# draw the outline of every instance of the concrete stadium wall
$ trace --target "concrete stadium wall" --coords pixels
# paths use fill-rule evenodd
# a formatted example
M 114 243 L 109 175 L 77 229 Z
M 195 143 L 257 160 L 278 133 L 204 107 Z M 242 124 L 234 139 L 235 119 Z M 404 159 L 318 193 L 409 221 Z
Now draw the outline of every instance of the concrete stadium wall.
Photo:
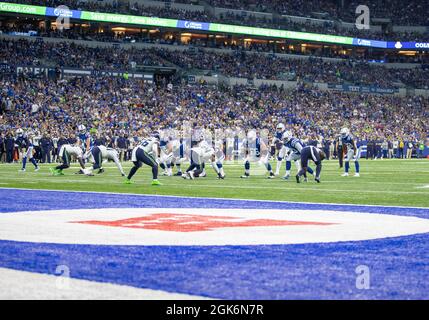
M 195 5 L 179 3 L 171 2 L 169 7 L 176 9 L 183 9 L 189 11 L 204 11 L 204 6 L 200 5 Z M 141 0 L 133 0 L 129 2 L 132 3 L 144 4 L 145 6 L 152 7 L 156 7 L 165 8 L 166 4 L 166 2 L 159 1 Z
M 295 81 L 290 81 L 274 80 L 258 79 L 254 79 L 253 82 L 256 87 L 260 87 L 262 85 L 275 85 L 278 87 L 282 86 L 287 89 L 289 89 L 296 88 L 297 84 L 297 82 Z
M 415 95 L 420 96 L 427 97 L 425 98 L 429 97 L 429 90 L 421 89 L 415 89 L 414 92 Z
M 393 31 L 396 32 L 414 32 L 423 33 L 428 32 L 428 27 L 420 26 L 393 26 Z M 403 39 L 406 41 L 410 41 L 412 40 Z
M 369 30 L 364 30 L 368 33 L 368 37 L 372 36 L 371 33 L 376 32 L 380 32 L 382 31 L 382 27 L 379 25 L 375 25 L 371 24 Z M 355 29 L 356 27 L 354 23 L 342 22 L 341 21 L 340 26 L 341 28 L 350 30 L 351 29 Z M 380 40 L 382 39 L 377 39 Z
M 184 9 L 190 11 L 204 11 L 204 6 L 200 5 L 194 5 L 179 3 L 171 2 L 171 8 L 180 9 Z M 130 4 L 138 3 L 140 5 L 144 4 L 142 5 L 149 7 L 155 7 L 164 8 L 166 3 L 166 2 L 161 1 L 141 0 L 130 0 Z M 111 4 L 115 1 L 111 0 L 87 0 L 87 2 L 92 3 L 106 3 Z M 74 9 L 76 8 L 72 8 L 70 9 Z
M 229 12 L 240 15 L 244 14 L 245 15 L 250 15 L 261 18 L 265 18 L 271 20 L 273 19 L 273 14 L 269 13 L 260 12 L 243 10 L 238 10 L 225 8 L 221 8 L 215 7 L 214 9 L 214 13 L 217 17 L 218 16 L 221 14 L 225 14 Z

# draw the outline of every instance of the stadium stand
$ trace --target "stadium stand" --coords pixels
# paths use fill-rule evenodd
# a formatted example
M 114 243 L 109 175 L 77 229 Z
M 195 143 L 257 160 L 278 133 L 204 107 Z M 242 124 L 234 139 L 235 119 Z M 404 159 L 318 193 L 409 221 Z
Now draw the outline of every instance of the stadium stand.
M 343 25 L 338 12 L 349 12 L 345 10 L 340 10 L 331 2 L 323 2 L 323 10 L 318 1 L 303 1 L 295 3 L 294 1 L 275 1 L 272 5 L 270 14 L 261 15 L 254 11 L 241 11 L 252 7 L 250 3 L 238 1 L 214 3 L 218 7 L 222 3 L 229 8 L 242 8 L 237 11 L 221 11 L 214 14 L 215 10 L 210 11 L 202 9 L 197 11 L 194 6 L 180 7 L 165 6 L 165 2 L 155 2 L 147 3 L 143 1 L 139 2 L 128 1 L 124 2 L 115 1 L 109 2 L 69 0 L 63 1 L 53 0 L 49 1 L 29 0 L 19 0 L 18 3 L 52 6 L 65 5 L 72 9 L 128 14 L 199 21 L 235 24 L 249 26 L 291 30 L 295 31 L 321 33 L 374 39 L 422 41 L 429 39 L 428 31 L 417 28 L 413 30 L 395 30 L 391 28 L 382 29 L 378 24 L 374 23 L 369 30 L 360 30 L 356 28 L 352 28 L 348 25 Z M 287 12 L 293 16 L 307 17 L 312 11 L 328 10 L 328 18 L 314 20 L 306 19 L 297 19 L 283 14 Z M 346 16 L 348 22 L 354 22 L 356 16 L 354 12 L 357 5 L 352 7 L 352 14 Z M 417 19 L 414 25 L 428 25 L 427 20 Z M 396 5 L 393 11 L 398 12 L 402 5 Z M 262 6 L 267 8 L 271 1 Z M 412 20 L 406 20 L 411 24 Z

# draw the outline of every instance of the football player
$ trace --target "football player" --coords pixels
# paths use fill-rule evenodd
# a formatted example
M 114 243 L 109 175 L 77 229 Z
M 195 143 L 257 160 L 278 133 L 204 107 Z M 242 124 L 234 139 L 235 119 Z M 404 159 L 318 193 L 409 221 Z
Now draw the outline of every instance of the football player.
M 279 123 L 276 128 L 276 132 L 275 134 L 274 141 L 275 147 L 277 151 L 277 159 L 275 175 L 278 176 L 280 172 L 280 170 L 283 160 L 286 156 L 287 150 L 283 142 L 283 135 L 285 131 L 285 126 L 283 123 Z
M 33 156 L 33 150 L 34 146 L 33 143 L 33 139 L 34 135 L 30 132 L 25 137 L 23 129 L 20 128 L 16 130 L 17 137 L 15 140 L 15 144 L 18 145 L 18 148 L 23 151 L 22 167 L 19 171 L 24 172 L 26 171 L 26 167 L 27 159 L 31 161 L 35 168 L 36 173 L 39 169 L 38 165 L 36 161 Z
M 185 145 L 182 138 L 178 139 L 176 139 L 172 141 L 173 149 L 173 157 L 171 160 L 171 166 L 176 166 L 177 171 L 176 176 L 182 176 L 181 165 L 184 161 L 186 161 L 185 149 Z
M 86 169 L 85 170 L 85 165 L 83 159 L 83 155 L 82 150 L 79 146 L 75 146 L 70 144 L 66 144 L 62 145 L 59 152 L 58 157 L 62 162 L 62 164 L 54 168 L 51 168 L 50 171 L 54 176 L 63 175 L 64 175 L 63 170 L 69 168 L 70 166 L 71 156 L 76 156 L 77 159 L 80 165 L 82 173 L 88 174 L 86 173 L 88 173 Z
M 109 160 L 114 161 L 116 165 L 122 176 L 125 176 L 121 163 L 119 160 L 119 154 L 117 150 L 100 145 L 101 146 L 96 146 L 91 149 L 91 156 L 93 164 L 93 170 L 97 170 L 98 168 L 98 174 L 100 174 L 104 172 L 104 168 L 102 166 L 103 160 Z
M 305 145 L 301 140 L 294 137 L 293 136 L 291 131 L 285 131 L 282 138 L 284 144 L 288 151 L 286 158 L 286 175 L 282 178 L 286 180 L 290 178 L 291 163 L 294 162 L 298 173 L 301 169 L 301 165 L 300 163 L 301 157 L 301 152 Z M 309 167 L 307 165 L 307 170 L 309 173 L 314 175 L 314 171 Z
M 91 154 L 90 150 L 93 145 L 93 138 L 84 125 L 83 126 L 82 124 L 78 126 L 78 130 L 77 141 L 78 145 L 82 150 L 83 154 L 83 158 L 84 160 L 88 158 Z
M 223 169 L 223 161 L 225 157 L 223 152 L 221 148 L 219 148 L 219 142 L 216 144 L 214 149 L 202 136 L 197 144 L 190 151 L 191 164 L 182 178 L 189 179 L 193 179 L 198 177 L 202 177 L 206 176 L 204 168 L 206 162 L 210 161 L 213 169 L 216 173 L 218 175 L 218 179 L 224 179 L 225 175 Z
M 257 135 L 256 131 L 253 130 L 248 132 L 247 137 L 243 142 L 242 147 L 242 153 L 245 157 L 244 161 L 245 173 L 240 178 L 248 178 L 250 175 L 250 162 L 259 160 L 266 168 L 269 173 L 268 179 L 273 179 L 275 176 L 272 170 L 271 164 L 269 162 L 270 152 L 269 148 L 265 142 L 259 137 Z
M 350 130 L 347 128 L 342 128 L 340 132 L 344 153 L 344 160 L 345 166 L 344 164 L 345 172 L 341 175 L 345 177 L 349 175 L 350 161 L 353 161 L 355 164 L 355 177 L 360 177 L 360 167 L 359 162 L 360 154 L 360 150 L 357 146 L 355 138 L 350 134 Z
M 159 166 L 165 171 L 161 174 L 165 176 L 170 176 L 172 175 L 171 164 L 171 160 L 173 156 L 173 152 L 172 148 L 171 139 L 170 137 L 162 137 L 160 141 L 160 155 L 158 160 L 159 164 Z
M 306 173 L 308 170 L 308 164 L 311 159 L 316 165 L 316 170 L 315 181 L 320 184 L 320 176 L 322 168 L 322 162 L 326 157 L 325 153 L 321 150 L 316 147 L 312 146 L 306 146 L 301 149 L 300 160 L 301 164 L 301 168 L 296 176 L 296 180 L 299 184 L 301 176 L 304 176 L 305 181 L 307 181 L 307 177 Z
M 131 169 L 125 182 L 127 184 L 132 184 L 131 179 L 143 163 L 151 167 L 153 176 L 152 185 L 162 185 L 158 180 L 158 164 L 156 160 L 158 157 L 159 152 L 158 150 L 160 142 L 160 133 L 156 131 L 152 133 L 151 137 L 142 140 L 138 146 L 133 149 L 131 159 L 134 165 Z

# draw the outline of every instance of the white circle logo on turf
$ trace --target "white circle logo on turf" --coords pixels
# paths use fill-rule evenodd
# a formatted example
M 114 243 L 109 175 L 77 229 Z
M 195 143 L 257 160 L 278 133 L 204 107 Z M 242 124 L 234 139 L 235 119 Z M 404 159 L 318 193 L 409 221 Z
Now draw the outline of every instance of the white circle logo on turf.
M 365 240 L 429 232 L 429 220 L 421 218 L 368 213 L 314 210 L 234 209 L 170 208 L 116 208 L 114 209 L 94 209 L 62 210 L 4 213 L 0 214 L 0 240 L 54 243 L 80 244 L 133 245 L 245 245 L 290 244 Z

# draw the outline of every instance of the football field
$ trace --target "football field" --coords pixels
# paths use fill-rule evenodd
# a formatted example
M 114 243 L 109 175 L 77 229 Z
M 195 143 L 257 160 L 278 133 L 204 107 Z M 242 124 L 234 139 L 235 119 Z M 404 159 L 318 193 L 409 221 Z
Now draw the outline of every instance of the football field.
M 226 180 L 218 180 L 211 167 L 206 167 L 207 177 L 191 180 L 175 177 L 159 176 L 163 186 L 152 186 L 150 169 L 144 166 L 135 174 L 132 185 L 127 185 L 114 164 L 105 164 L 105 173 L 93 176 L 77 175 L 78 167 L 75 163 L 63 176 L 51 176 L 48 169 L 54 165 L 42 165 L 37 173 L 30 163 L 25 173 L 18 172 L 20 164 L 0 164 L 0 295 L 4 299 L 287 299 L 429 299 L 429 160 L 381 160 L 361 162 L 361 177 L 354 177 L 353 164 L 350 177 L 343 177 L 337 161 L 324 161 L 320 185 L 311 179 L 306 183 L 296 184 L 293 167 L 291 180 L 267 179 L 263 167 L 253 164 L 253 176 L 248 179 L 239 179 L 244 170 L 241 164 L 225 164 Z M 124 163 L 124 169 L 127 174 L 132 164 Z
M 185 180 L 179 177 L 165 177 L 160 175 L 159 179 L 163 186 L 150 186 L 151 172 L 149 167 L 143 166 L 133 178 L 134 184 L 125 186 L 124 181 L 113 163 L 105 164 L 106 172 L 92 177 L 74 174 L 78 169 L 78 165 L 74 164 L 70 169 L 64 170 L 65 176 L 51 176 L 48 169 L 55 164 L 42 164 L 40 172 L 34 172 L 34 167 L 28 163 L 26 173 L 19 173 L 20 164 L 0 164 L 0 187 L 38 189 L 88 191 L 186 196 L 287 201 L 331 203 L 429 207 L 429 160 L 395 160 L 361 160 L 361 177 L 354 177 L 354 166 L 351 162 L 350 177 L 340 177 L 344 170 L 339 168 L 338 161 L 334 160 L 324 162 L 322 172 L 322 183 L 317 185 L 310 175 L 308 183 L 297 184 L 294 177 L 295 170 L 293 165 L 291 179 L 287 181 L 280 178 L 284 175 L 284 163 L 279 177 L 275 179 L 266 179 L 266 171 L 261 165 L 253 164 L 250 179 L 239 179 L 243 172 L 243 167 L 241 163 L 225 164 L 226 180 L 219 180 L 210 166 L 206 167 L 207 177 L 191 180 Z M 123 166 L 127 175 L 132 164 L 127 162 Z M 271 163 L 275 169 L 275 162 Z M 183 169 L 188 165 L 182 165 Z

